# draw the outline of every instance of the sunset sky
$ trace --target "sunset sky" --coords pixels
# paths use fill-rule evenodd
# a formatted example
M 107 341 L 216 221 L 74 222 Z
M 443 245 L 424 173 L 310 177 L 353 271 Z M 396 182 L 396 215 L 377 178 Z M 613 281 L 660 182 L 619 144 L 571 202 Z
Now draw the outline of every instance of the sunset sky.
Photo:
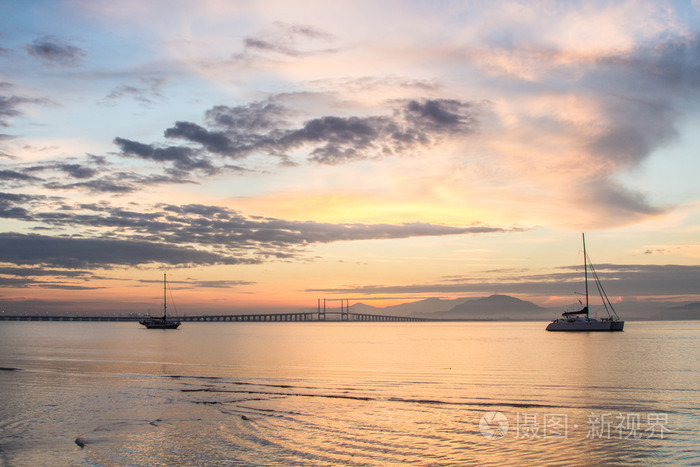
M 548 306 L 567 305 L 581 288 L 581 232 L 586 232 L 588 251 L 616 301 L 700 301 L 700 2 L 314 1 L 11 1 L 0 2 L 0 307 L 6 312 L 98 312 L 143 313 L 158 306 L 159 282 L 167 271 L 179 314 L 253 312 L 314 307 L 318 298 L 345 298 L 381 306 L 428 297 L 452 298 L 503 293 Z

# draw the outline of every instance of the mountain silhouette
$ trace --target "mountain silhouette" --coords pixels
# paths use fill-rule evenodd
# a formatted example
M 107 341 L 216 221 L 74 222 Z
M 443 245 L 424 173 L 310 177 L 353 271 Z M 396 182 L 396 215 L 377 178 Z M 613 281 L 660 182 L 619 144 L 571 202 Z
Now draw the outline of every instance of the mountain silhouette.
M 550 310 L 541 307 L 531 302 L 519 299 L 511 296 L 494 294 L 490 296 L 467 301 L 454 307 L 447 311 L 434 313 L 434 318 L 449 319 L 476 319 L 480 320 L 503 319 L 513 319 L 518 320 L 537 319 L 545 314 L 549 316 Z
M 548 318 L 552 315 L 551 310 L 539 306 L 531 302 L 522 300 L 506 295 L 495 294 L 488 297 L 472 298 L 461 298 L 449 300 L 437 298 L 432 298 L 380 308 L 360 303 L 355 304 L 351 306 L 351 311 L 357 313 L 420 317 L 434 319 L 477 320 L 497 320 L 506 319 L 523 320 Z

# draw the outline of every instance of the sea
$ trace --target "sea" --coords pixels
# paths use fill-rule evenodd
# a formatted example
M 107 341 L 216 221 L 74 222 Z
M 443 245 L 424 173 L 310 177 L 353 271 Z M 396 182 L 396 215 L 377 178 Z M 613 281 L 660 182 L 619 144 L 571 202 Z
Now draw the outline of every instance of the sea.
M 622 333 L 549 333 L 544 322 L 285 322 L 183 323 L 179 330 L 148 330 L 135 323 L 76 322 L 0 322 L 0 466 L 239 466 L 534 465 L 700 465 L 700 322 L 628 322 Z

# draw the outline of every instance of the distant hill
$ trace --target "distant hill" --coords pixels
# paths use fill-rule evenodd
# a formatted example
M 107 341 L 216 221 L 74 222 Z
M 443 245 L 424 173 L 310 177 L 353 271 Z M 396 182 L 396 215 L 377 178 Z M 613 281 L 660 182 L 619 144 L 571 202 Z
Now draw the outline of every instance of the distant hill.
M 351 312 L 369 314 L 378 314 L 394 316 L 420 316 L 449 310 L 458 305 L 473 299 L 469 298 L 463 298 L 448 300 L 437 298 L 430 298 L 422 300 L 384 307 L 375 307 L 362 303 L 355 304 L 350 307 Z
M 551 316 L 551 310 L 539 306 L 531 302 L 505 295 L 490 295 L 492 296 L 467 301 L 454 307 L 447 311 L 435 313 L 433 317 L 443 319 L 478 320 L 526 320 L 547 318 Z
M 506 295 L 493 295 L 488 297 L 472 298 L 463 298 L 448 300 L 437 298 L 431 298 L 382 308 L 360 303 L 355 304 L 350 307 L 352 312 L 359 313 L 419 317 L 435 319 L 476 320 L 527 320 L 550 319 L 554 315 L 550 309 L 543 308 L 531 302 L 522 300 Z

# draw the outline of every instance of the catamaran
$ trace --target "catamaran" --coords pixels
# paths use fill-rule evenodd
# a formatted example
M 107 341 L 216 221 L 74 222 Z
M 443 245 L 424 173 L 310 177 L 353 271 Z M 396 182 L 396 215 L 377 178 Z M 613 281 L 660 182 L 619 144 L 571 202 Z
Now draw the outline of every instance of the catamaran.
M 166 274 L 164 274 L 163 287 L 163 317 L 148 317 L 140 321 L 139 323 L 149 329 L 177 329 L 181 323 L 180 321 L 173 319 L 167 319 L 167 287 Z
M 585 291 L 586 302 L 585 307 L 578 311 L 562 312 L 562 318 L 555 319 L 545 328 L 548 331 L 623 331 L 624 323 L 617 314 L 614 309 L 603 288 L 599 278 L 591 261 L 586 252 L 585 239 L 585 234 L 582 234 L 583 243 L 584 265 Z M 591 318 L 589 315 L 589 303 L 588 270 L 589 265 L 603 304 L 608 316 L 601 318 Z

